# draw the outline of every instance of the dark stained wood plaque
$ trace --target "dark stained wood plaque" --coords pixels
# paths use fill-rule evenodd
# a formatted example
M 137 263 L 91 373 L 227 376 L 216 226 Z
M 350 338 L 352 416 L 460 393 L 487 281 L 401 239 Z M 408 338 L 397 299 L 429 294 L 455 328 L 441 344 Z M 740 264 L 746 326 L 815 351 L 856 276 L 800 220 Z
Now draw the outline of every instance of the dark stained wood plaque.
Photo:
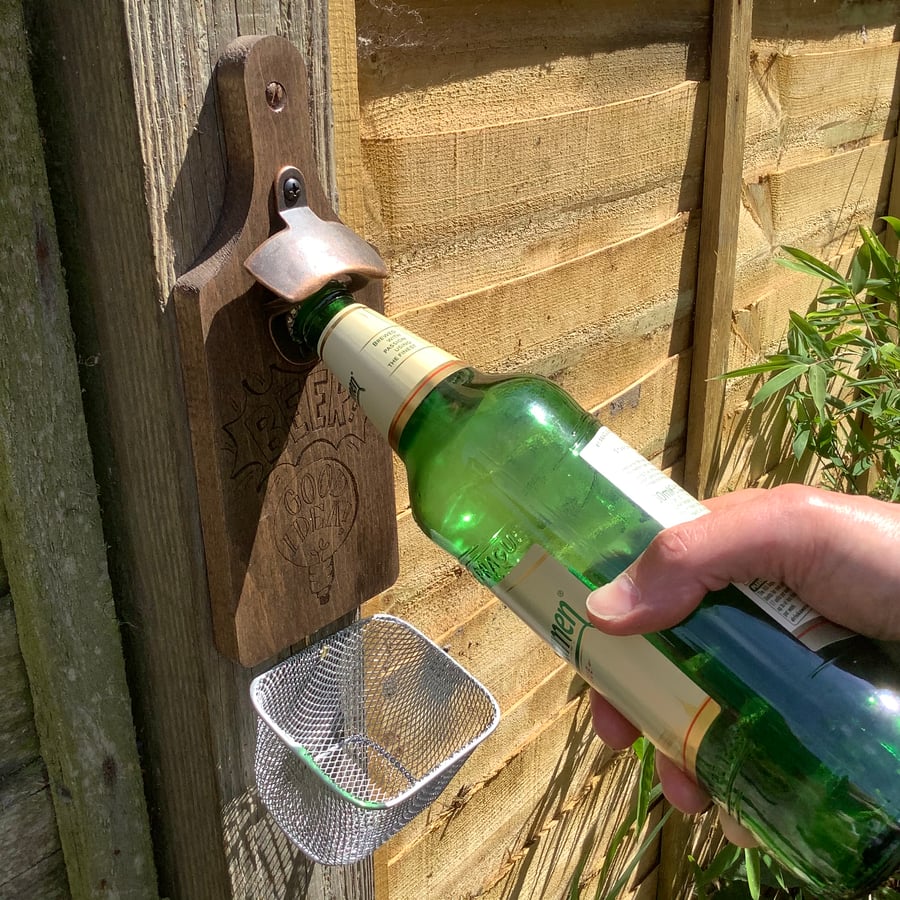
M 215 639 L 220 652 L 246 666 L 256 665 L 348 613 L 395 581 L 399 564 L 390 450 L 352 399 L 321 364 L 293 364 L 278 352 L 269 333 L 268 294 L 243 267 L 248 255 L 280 227 L 272 186 L 284 165 L 296 166 L 304 176 L 308 207 L 324 220 L 337 219 L 318 179 L 310 136 L 307 78 L 303 59 L 291 43 L 279 37 L 242 38 L 230 45 L 217 65 L 216 78 L 228 156 L 226 201 L 216 235 L 201 260 L 177 282 L 175 296 L 185 389 L 199 495 Z M 360 301 L 381 309 L 381 286 L 373 281 L 355 295 Z

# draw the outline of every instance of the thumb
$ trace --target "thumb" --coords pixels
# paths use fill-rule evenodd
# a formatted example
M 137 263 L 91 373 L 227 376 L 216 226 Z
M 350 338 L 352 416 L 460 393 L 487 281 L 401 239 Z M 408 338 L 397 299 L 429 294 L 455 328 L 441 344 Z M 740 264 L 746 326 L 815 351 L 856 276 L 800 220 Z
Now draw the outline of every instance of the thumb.
M 762 554 L 748 542 L 747 516 L 760 492 L 747 491 L 712 502 L 712 513 L 664 530 L 655 537 L 640 556 L 616 579 L 592 592 L 587 599 L 587 616 L 599 630 L 616 635 L 643 633 L 672 627 L 689 615 L 708 593 L 723 588 L 733 579 L 754 576 Z M 767 523 L 763 533 L 768 535 L 772 523 Z
M 642 556 L 614 580 L 590 593 L 587 599 L 586 609 L 589 620 L 600 630 L 613 635 L 621 635 L 652 632 L 672 627 L 691 613 L 709 591 L 702 579 L 692 577 L 687 573 L 679 572 L 680 578 L 672 577 L 675 573 L 668 571 L 663 559 L 672 555 L 661 544 L 681 543 L 679 535 L 674 532 L 664 532 L 654 540 Z

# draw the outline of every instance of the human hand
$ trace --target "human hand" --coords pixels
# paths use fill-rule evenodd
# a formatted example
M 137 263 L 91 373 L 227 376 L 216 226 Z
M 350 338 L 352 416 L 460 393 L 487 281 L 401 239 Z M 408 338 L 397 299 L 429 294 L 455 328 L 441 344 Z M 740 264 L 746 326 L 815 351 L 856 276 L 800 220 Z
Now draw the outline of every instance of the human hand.
M 862 497 L 844 495 L 797 485 L 787 485 L 769 490 L 745 490 L 707 501 L 710 514 L 662 531 L 635 562 L 613 582 L 591 593 L 587 602 L 587 616 L 598 629 L 614 636 L 667 629 L 684 619 L 707 594 L 734 582 L 746 582 L 759 578 L 788 585 L 804 601 L 831 620 L 858 632 L 886 640 L 900 640 L 900 506 Z M 709 796 L 671 760 L 657 753 L 657 771 L 666 796 L 674 806 L 688 813 L 700 812 L 709 805 Z M 630 746 L 640 732 L 594 691 L 591 700 L 595 732 L 609 745 L 621 749 Z M 727 816 L 722 817 L 723 830 L 734 843 L 752 845 L 752 836 Z

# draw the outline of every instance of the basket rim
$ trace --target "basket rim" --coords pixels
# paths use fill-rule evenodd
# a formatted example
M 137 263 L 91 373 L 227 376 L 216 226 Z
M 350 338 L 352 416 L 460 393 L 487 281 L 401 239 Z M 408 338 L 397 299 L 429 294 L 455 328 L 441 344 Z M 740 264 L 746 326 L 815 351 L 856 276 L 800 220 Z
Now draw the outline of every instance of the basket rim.
M 461 673 L 486 698 L 493 713 L 487 726 L 441 763 L 433 768 L 402 792 L 383 801 L 362 800 L 337 784 L 316 762 L 312 754 L 278 725 L 264 707 L 261 695 L 263 686 L 274 673 L 290 664 L 299 657 L 313 652 L 326 638 L 312 644 L 253 678 L 250 685 L 250 695 L 260 723 L 271 730 L 325 786 L 358 808 L 370 811 L 395 808 L 419 792 L 451 767 L 460 763 L 496 729 L 501 717 L 499 704 L 489 690 L 463 666 L 433 640 L 407 621 L 389 614 L 377 613 L 352 623 L 341 631 L 358 630 L 371 621 L 376 620 L 394 623 L 415 634 Z

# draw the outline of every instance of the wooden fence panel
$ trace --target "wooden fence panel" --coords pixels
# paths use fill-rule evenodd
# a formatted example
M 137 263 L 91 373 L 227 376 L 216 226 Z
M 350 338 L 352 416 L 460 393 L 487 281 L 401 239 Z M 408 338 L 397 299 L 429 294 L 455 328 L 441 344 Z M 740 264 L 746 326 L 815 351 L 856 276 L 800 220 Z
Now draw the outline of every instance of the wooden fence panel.
M 861 4 L 853 9 L 828 1 L 812 20 L 790 20 L 790 12 L 766 0 L 755 8 L 750 63 L 750 85 L 730 343 L 730 369 L 754 362 L 760 353 L 773 351 L 783 340 L 790 310 L 806 311 L 818 288 L 813 280 L 785 270 L 773 263 L 781 245 L 797 246 L 844 269 L 858 240 L 858 225 L 870 224 L 887 212 L 894 165 L 900 94 L 900 46 L 894 38 L 900 3 Z M 781 463 L 790 452 L 779 440 L 782 424 L 748 413 L 746 399 L 753 382 L 750 378 L 727 383 L 727 399 L 717 480 L 719 490 L 776 479 L 805 477 L 803 471 Z
M 667 4 L 657 15 L 636 17 L 633 5 L 623 0 L 598 5 L 587 0 L 537 6 L 517 0 L 449 5 L 430 1 L 410 6 L 364 2 L 356 4 L 361 154 L 367 196 L 365 229 L 392 268 L 385 289 L 386 310 L 398 321 L 486 371 L 531 371 L 550 377 L 661 464 L 677 467 L 684 451 L 691 358 L 691 312 L 694 304 L 708 89 L 709 8 L 707 3 Z M 594 825 L 620 816 L 634 776 L 626 757 L 608 771 L 603 748 L 582 728 L 572 731 L 573 700 L 533 720 L 512 711 L 528 709 L 540 686 L 567 680 L 550 651 L 455 564 L 418 533 L 410 515 L 403 471 L 397 477 L 401 570 L 397 584 L 367 607 L 400 614 L 440 640 L 496 694 L 503 710 L 502 730 L 477 754 L 478 790 L 461 790 L 469 777 L 463 772 L 448 792 L 453 809 L 427 830 L 415 823 L 378 854 L 379 894 L 388 900 L 408 896 L 557 897 L 564 896 L 578 859 L 584 857 L 583 883 L 591 893 L 610 832 Z M 566 813 L 541 820 L 545 773 L 567 752 L 585 756 L 581 773 L 561 792 Z M 639 890 L 654 891 L 652 853 Z

